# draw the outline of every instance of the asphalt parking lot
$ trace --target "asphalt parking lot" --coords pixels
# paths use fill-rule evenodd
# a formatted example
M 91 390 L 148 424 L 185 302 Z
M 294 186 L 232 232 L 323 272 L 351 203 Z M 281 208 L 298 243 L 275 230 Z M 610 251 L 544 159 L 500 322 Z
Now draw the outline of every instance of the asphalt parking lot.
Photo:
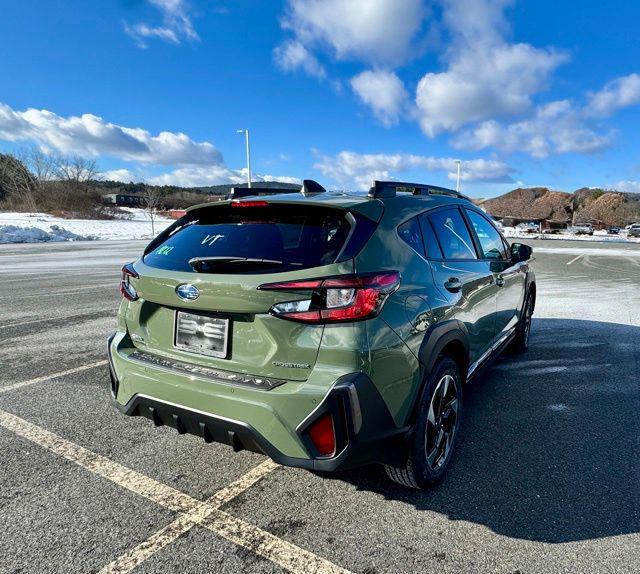
M 389 482 L 380 468 L 367 468 L 327 478 L 267 463 L 265 457 L 183 436 L 168 428 L 154 428 L 148 420 L 121 416 L 111 407 L 105 358 L 105 338 L 114 329 L 119 267 L 142 251 L 143 242 L 96 242 L 0 246 L 0 573 L 49 572 L 340 572 L 379 573 L 394 572 L 599 573 L 640 571 L 640 245 L 533 241 L 539 295 L 529 353 L 501 360 L 466 392 L 464 421 L 457 454 L 445 483 L 430 492 L 408 491 Z

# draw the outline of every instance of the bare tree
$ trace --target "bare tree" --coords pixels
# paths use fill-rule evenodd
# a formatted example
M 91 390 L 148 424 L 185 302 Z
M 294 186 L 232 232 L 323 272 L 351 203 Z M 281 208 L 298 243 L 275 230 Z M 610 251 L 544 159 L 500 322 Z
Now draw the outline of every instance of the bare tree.
M 34 196 L 35 183 L 32 175 L 19 159 L 9 154 L 0 154 L 0 196 L 5 196 L 14 205 L 22 209 L 25 208 L 32 211 L 36 211 L 36 204 Z
M 155 236 L 155 222 L 158 210 L 162 207 L 165 194 L 165 191 L 161 187 L 145 185 L 141 193 L 143 198 L 145 209 L 152 225 L 152 235 Z
M 41 203 L 47 194 L 53 193 L 54 189 L 54 182 L 59 174 L 59 169 L 62 162 L 60 156 L 45 152 L 36 146 L 21 149 L 17 155 L 18 158 L 31 174 L 33 183 L 33 191 L 31 195 L 34 196 L 33 201 L 34 205 Z
M 96 164 L 95 160 L 89 159 L 75 155 L 70 157 L 62 159 L 59 163 L 57 169 L 57 174 L 58 178 L 67 184 L 75 191 L 88 191 L 91 180 L 95 179 L 97 172 Z

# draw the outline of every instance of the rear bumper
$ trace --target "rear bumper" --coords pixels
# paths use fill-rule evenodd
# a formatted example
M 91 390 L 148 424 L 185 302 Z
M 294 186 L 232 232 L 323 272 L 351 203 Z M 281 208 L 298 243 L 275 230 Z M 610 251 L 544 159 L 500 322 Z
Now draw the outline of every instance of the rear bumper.
M 277 396 L 274 391 L 253 391 L 254 396 L 235 391 L 234 401 L 246 399 L 246 409 L 238 410 L 236 404 L 225 413 L 220 401 L 216 401 L 216 413 L 206 407 L 206 401 L 201 401 L 196 409 L 193 400 L 170 400 L 163 391 L 163 381 L 167 376 L 160 373 L 155 378 L 152 368 L 144 367 L 144 377 L 157 383 L 157 392 L 147 392 L 155 386 L 142 387 L 130 395 L 124 403 L 119 401 L 120 382 L 118 375 L 130 378 L 127 374 L 127 365 L 119 356 L 114 359 L 113 336 L 108 344 L 112 395 L 115 405 L 124 415 L 148 417 L 156 426 L 170 426 L 182 434 L 186 433 L 198 436 L 207 442 L 215 442 L 230 445 L 236 452 L 243 449 L 265 454 L 279 464 L 319 471 L 336 471 L 372 463 L 399 464 L 406 454 L 408 428 L 397 428 L 381 396 L 368 376 L 360 372 L 339 377 L 324 396 L 302 421 L 294 425 L 287 409 L 287 401 L 273 401 L 268 405 L 257 406 L 257 401 Z M 334 423 L 337 447 L 333 457 L 315 457 L 313 445 L 306 439 L 305 428 L 326 412 L 331 413 Z M 285 452 L 272 440 L 271 436 L 281 441 L 282 446 L 301 454 L 297 456 Z M 264 409 L 270 410 L 269 425 L 264 424 Z M 247 413 L 242 418 L 233 415 L 239 412 Z M 174 384 L 179 384 L 180 375 L 176 375 Z

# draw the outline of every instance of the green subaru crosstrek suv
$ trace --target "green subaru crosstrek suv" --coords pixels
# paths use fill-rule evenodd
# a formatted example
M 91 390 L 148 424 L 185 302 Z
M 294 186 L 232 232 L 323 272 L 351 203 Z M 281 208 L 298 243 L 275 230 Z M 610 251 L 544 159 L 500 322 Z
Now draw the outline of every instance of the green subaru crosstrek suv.
M 368 194 L 333 193 L 308 179 L 299 191 L 261 196 L 261 190 L 235 189 L 227 200 L 194 207 L 151 242 L 140 259 L 123 267 L 120 289 L 122 296 L 116 333 L 108 340 L 111 389 L 116 406 L 125 414 L 149 417 L 156 426 L 164 425 L 214 441 L 266 454 L 280 464 L 318 471 L 330 471 L 372 463 L 384 464 L 391 479 L 410 487 L 424 488 L 440 480 L 450 463 L 460 425 L 464 385 L 507 346 L 520 353 L 527 348 L 536 291 L 530 246 L 508 243 L 483 211 L 459 193 L 429 185 L 376 181 Z

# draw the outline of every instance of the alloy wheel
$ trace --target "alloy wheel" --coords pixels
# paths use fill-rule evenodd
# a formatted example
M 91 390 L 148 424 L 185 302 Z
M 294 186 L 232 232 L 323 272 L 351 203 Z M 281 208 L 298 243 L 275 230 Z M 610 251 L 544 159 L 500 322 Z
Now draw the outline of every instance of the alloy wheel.
M 427 463 L 432 470 L 437 470 L 442 467 L 448 458 L 453 445 L 453 441 L 457 426 L 459 400 L 457 386 L 452 375 L 446 374 L 439 381 L 435 387 L 430 402 L 425 433 L 425 452 Z
M 532 300 L 530 296 L 527 301 L 527 304 L 525 312 L 524 321 L 524 339 L 525 347 L 528 346 L 531 328 L 532 318 Z

